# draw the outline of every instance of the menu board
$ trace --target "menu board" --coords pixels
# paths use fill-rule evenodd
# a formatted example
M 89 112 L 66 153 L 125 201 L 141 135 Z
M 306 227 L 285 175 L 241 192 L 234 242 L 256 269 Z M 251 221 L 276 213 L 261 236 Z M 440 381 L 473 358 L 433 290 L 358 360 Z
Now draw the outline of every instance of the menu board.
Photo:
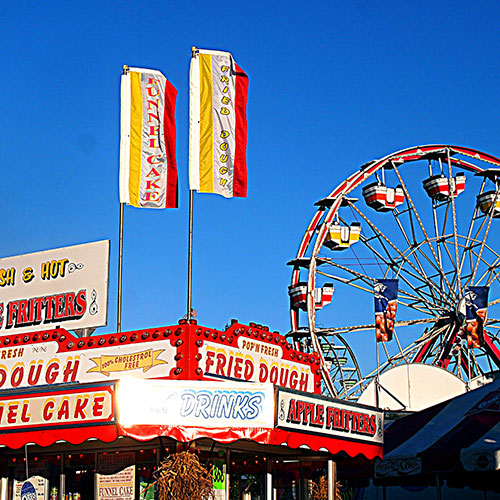
M 135 465 L 132 465 L 114 474 L 107 475 L 95 473 L 95 493 L 94 498 L 97 500 L 134 500 L 135 486 Z

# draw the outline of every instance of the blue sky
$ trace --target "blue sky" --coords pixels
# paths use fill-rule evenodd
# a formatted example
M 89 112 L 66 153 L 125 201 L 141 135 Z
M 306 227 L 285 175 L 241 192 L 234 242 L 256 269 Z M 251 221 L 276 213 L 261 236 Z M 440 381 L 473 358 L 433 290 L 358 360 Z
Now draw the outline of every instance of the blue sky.
M 174 323 L 186 313 L 188 192 L 187 177 L 188 76 L 191 47 L 229 50 L 250 78 L 248 109 L 248 198 L 229 200 L 210 195 L 195 195 L 193 304 L 201 324 L 221 328 L 232 318 L 265 324 L 284 333 L 289 329 L 288 296 L 290 269 L 285 263 L 294 257 L 317 200 L 325 197 L 342 180 L 367 161 L 416 144 L 441 143 L 466 145 L 500 156 L 498 83 L 500 70 L 500 3 L 491 1 L 415 2 L 382 1 L 242 2 L 230 3 L 191 1 L 2 2 L 0 13 L 1 67 L 0 92 L 2 103 L 0 117 L 2 206 L 0 256 L 8 256 L 102 239 L 111 239 L 109 322 L 102 332 L 116 331 L 116 306 L 118 231 L 119 84 L 122 64 L 160 69 L 177 88 L 177 158 L 179 169 L 180 209 L 172 210 L 125 209 L 123 329 L 128 330 Z M 349 297 L 336 297 L 331 311 L 349 304 Z M 373 360 L 373 351 L 364 355 Z

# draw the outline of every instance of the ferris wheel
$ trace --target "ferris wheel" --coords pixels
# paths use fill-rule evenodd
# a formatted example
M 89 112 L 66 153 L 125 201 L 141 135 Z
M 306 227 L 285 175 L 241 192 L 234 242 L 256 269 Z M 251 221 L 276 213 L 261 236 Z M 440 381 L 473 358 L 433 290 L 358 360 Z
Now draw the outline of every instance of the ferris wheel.
M 500 159 L 474 149 L 447 145 L 428 145 L 405 149 L 367 163 L 342 182 L 327 196 L 316 203 L 317 209 L 303 236 L 296 257 L 288 263 L 293 267 L 289 294 L 290 298 L 291 336 L 297 348 L 320 353 L 324 392 L 334 397 L 356 400 L 385 373 L 400 366 L 430 365 L 467 384 L 500 366 L 500 219 Z M 381 288 L 396 287 L 397 300 L 389 301 L 389 308 L 374 319 Z M 371 357 L 372 371 L 362 372 L 360 359 Z

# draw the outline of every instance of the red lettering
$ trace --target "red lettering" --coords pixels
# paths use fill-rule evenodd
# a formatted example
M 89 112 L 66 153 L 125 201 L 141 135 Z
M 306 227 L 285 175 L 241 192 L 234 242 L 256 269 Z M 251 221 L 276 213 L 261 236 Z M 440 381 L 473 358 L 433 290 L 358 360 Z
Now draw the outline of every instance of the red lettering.
M 160 90 L 153 87 L 149 87 L 146 89 L 149 97 L 156 97 L 160 95 Z M 157 94 L 156 92 L 154 95 L 153 90 L 157 90 Z
M 207 351 L 206 356 L 206 361 L 205 372 L 208 373 L 210 372 L 210 367 L 215 364 L 214 363 L 213 358 L 215 354 L 213 351 Z
M 75 315 L 74 303 L 75 299 L 75 294 L 72 292 L 70 292 L 66 294 L 65 298 L 65 302 L 64 317 L 67 318 L 73 318 Z
M 146 189 L 160 189 L 160 186 L 155 183 L 159 181 L 159 179 L 154 179 L 156 180 L 146 180 Z
M 24 366 L 22 365 L 17 365 L 12 372 L 11 377 L 11 383 L 12 387 L 18 387 L 21 383 L 23 379 L 24 371 Z
M 75 359 L 73 363 L 71 360 L 68 360 L 63 373 L 64 376 L 63 381 L 64 383 L 69 382 L 74 382 L 76 379 L 78 371 L 79 364 L 79 360 Z
M 327 417 L 326 428 L 330 428 L 334 427 L 334 408 L 332 407 L 327 407 Z
M 244 369 L 244 376 L 245 380 L 249 380 L 252 378 L 254 371 L 254 367 L 252 361 L 248 359 L 245 360 Z
M 325 409 L 323 405 L 318 405 L 317 408 L 317 423 L 319 426 L 323 426 L 324 424 L 324 409 Z
M 28 412 L 28 402 L 23 402 L 22 409 L 21 417 L 21 421 L 24 423 L 26 423 L 30 422 L 31 416 Z
M 280 376 L 279 385 L 282 386 L 286 386 L 287 384 L 289 372 L 289 369 L 287 368 L 281 368 L 280 372 Z
M 160 177 L 160 173 L 158 172 L 156 168 L 153 167 L 150 171 L 146 176 L 147 177 L 153 176 L 154 177 Z
M 287 422 L 298 423 L 300 422 L 300 418 L 298 418 L 297 414 L 296 401 L 295 399 L 291 399 L 289 405 L 287 420 Z
M 76 298 L 75 317 L 79 317 L 83 316 L 86 310 L 87 305 L 86 298 L 86 290 L 80 290 L 77 295 Z
M 224 369 L 224 367 L 226 363 L 226 359 L 224 354 L 220 352 L 220 353 L 217 354 L 217 361 L 216 374 L 218 375 L 225 376 Z
M 18 302 L 18 307 L 19 307 L 18 311 L 17 318 L 16 326 L 28 323 L 28 316 L 27 312 L 28 306 L 28 301 L 23 299 Z
M 16 423 L 18 405 L 17 403 L 13 403 L 8 405 L 7 421 L 10 425 Z
M 1 387 L 5 384 L 7 377 L 7 372 L 5 368 L 4 367 L 0 367 L 0 387 Z M 4 355 L 5 354 L 5 350 L 2 354 Z
M 274 364 L 271 368 L 270 373 L 270 382 L 273 384 L 277 384 L 278 380 L 278 367 L 275 365 Z
M 16 312 L 18 307 L 18 302 L 16 301 L 12 301 L 8 303 L 8 308 L 7 306 L 8 312 L 8 316 L 7 321 L 6 328 L 12 327 L 16 316 Z
M 47 384 L 53 384 L 57 378 L 59 374 L 59 365 L 58 361 L 54 361 L 48 365 L 45 375 L 45 380 Z
M 54 306 L 55 296 L 48 296 L 44 299 L 46 310 L 46 314 L 45 321 L 51 321 L 53 318 L 53 310 Z
M 263 362 L 261 362 L 259 366 L 259 382 L 263 383 L 264 382 L 267 380 L 268 376 L 268 369 L 267 365 Z
M 43 409 L 43 420 L 48 421 L 52 418 L 53 414 L 53 410 L 55 405 L 53 401 L 47 401 L 44 406 Z
M 103 415 L 104 400 L 104 396 L 97 396 L 94 398 L 93 411 L 93 416 L 97 417 Z
M 150 201 L 155 202 L 159 200 L 159 193 L 155 192 L 146 192 L 145 195 L 145 201 L 149 202 Z
M 42 367 L 42 362 L 31 362 L 30 364 L 28 376 L 28 384 L 31 385 L 36 385 L 38 382 L 40 378 Z
M 156 106 L 158 112 L 159 104 L 159 100 L 153 101 L 155 100 L 149 100 L 149 99 L 147 100 L 148 108 L 146 109 L 150 110 L 153 108 L 150 106 Z
M 57 413 L 57 419 L 60 420 L 65 419 L 69 419 L 69 400 L 67 399 L 63 399 Z
M 301 373 L 299 385 L 299 390 L 303 391 L 307 391 L 308 381 L 309 375 L 306 373 Z
M 65 294 L 59 294 L 55 296 L 54 319 L 61 319 L 65 316 L 63 315 L 64 309 L 64 302 Z
M 344 427 L 342 419 L 342 414 L 340 409 L 336 408 L 334 410 L 334 428 L 339 429 L 343 429 Z
M 243 361 L 243 359 L 239 357 L 236 357 L 234 361 L 234 377 L 240 379 L 241 377 L 242 366 L 241 365 Z
M 363 427 L 364 432 L 368 434 L 370 433 L 370 419 L 369 415 L 365 414 L 363 415 L 364 423 Z
M 75 419 L 78 418 L 85 419 L 86 415 L 84 411 L 89 399 L 88 395 L 87 397 L 86 395 L 84 399 L 80 398 L 77 399 L 74 414 Z
M 147 162 L 152 165 L 158 165 L 162 164 L 162 162 L 161 155 L 152 155 L 148 157 L 147 158 Z
M 159 115 L 157 115 L 153 113 L 147 113 L 148 117 L 148 123 L 150 123 L 154 120 L 159 121 Z

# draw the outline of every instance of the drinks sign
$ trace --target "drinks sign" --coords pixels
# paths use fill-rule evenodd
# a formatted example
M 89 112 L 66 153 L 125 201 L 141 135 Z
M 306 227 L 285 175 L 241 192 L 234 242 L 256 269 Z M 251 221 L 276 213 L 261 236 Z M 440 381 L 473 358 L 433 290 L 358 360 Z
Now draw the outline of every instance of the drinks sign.
M 106 325 L 107 316 L 109 258 L 109 240 L 96 242 L 0 259 L 0 335 L 27 332 L 35 329 L 52 328 L 59 325 L 69 329 L 94 327 Z

